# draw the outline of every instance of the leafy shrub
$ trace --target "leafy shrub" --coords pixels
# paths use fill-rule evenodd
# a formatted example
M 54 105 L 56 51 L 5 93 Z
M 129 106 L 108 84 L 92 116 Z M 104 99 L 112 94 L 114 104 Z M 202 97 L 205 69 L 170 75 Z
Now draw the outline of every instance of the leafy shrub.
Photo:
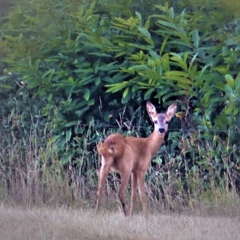
M 28 134 L 35 130 L 36 122 L 39 126 L 36 141 L 40 137 L 40 144 L 34 145 L 38 150 L 42 145 L 47 153 L 44 158 L 48 163 L 57 151 L 56 159 L 60 159 L 63 172 L 68 167 L 77 166 L 77 171 L 72 177 L 92 174 L 96 167 L 96 154 L 88 158 L 88 153 L 93 153 L 97 142 L 107 134 L 117 129 L 121 131 L 127 130 L 127 134 L 146 136 L 150 131 L 149 123 L 146 119 L 145 110 L 142 106 L 146 100 L 151 99 L 163 107 L 174 101 L 178 101 L 179 111 L 177 115 L 179 119 L 173 122 L 172 127 L 176 131 L 170 132 L 165 146 L 160 149 L 161 159 L 155 160 L 154 167 L 158 168 L 162 164 L 174 159 L 166 181 L 167 187 L 172 176 L 175 180 L 175 170 L 178 170 L 183 189 L 187 189 L 190 197 L 195 191 L 187 184 L 194 180 L 195 174 L 204 179 L 204 185 L 210 187 L 212 176 L 218 184 L 221 178 L 233 188 L 239 185 L 239 110 L 240 77 L 238 68 L 239 64 L 239 14 L 237 9 L 228 14 L 233 5 L 223 1 L 206 1 L 200 2 L 193 0 L 167 2 L 157 1 L 133 1 L 129 0 L 109 1 L 79 1 L 65 0 L 59 1 L 33 0 L 29 5 L 29 1 L 22 0 L 12 8 L 4 22 L 0 42 L 2 51 L 1 60 L 13 74 L 1 77 L 1 88 L 5 94 L 1 101 L 5 102 L 2 109 L 3 122 L 19 116 L 23 125 L 19 130 Z M 15 94 L 22 108 L 15 110 Z M 10 133 L 6 139 L 12 139 Z

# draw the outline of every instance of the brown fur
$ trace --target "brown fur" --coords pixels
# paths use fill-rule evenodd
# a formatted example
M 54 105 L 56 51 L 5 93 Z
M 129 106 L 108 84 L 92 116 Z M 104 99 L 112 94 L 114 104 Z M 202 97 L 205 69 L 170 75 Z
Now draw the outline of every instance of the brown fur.
M 124 147 L 127 143 L 125 137 L 120 134 L 112 134 L 102 143 L 100 143 L 97 147 L 98 153 L 103 156 L 107 156 L 109 155 L 115 158 L 117 158 L 121 157 L 124 151 Z
M 128 211 L 125 204 L 124 197 L 125 189 L 131 174 L 132 187 L 130 215 L 132 215 L 134 206 L 135 205 L 137 186 L 140 196 L 144 213 L 147 214 L 147 202 L 145 190 L 145 175 L 151 161 L 152 156 L 156 154 L 164 139 L 165 134 L 168 129 L 168 123 L 172 118 L 176 111 L 176 104 L 170 105 L 166 113 L 157 114 L 155 107 L 149 102 L 147 104 L 147 111 L 154 124 L 154 131 L 148 138 L 125 137 L 120 134 L 112 134 L 106 138 L 104 142 L 99 144 L 97 148 L 98 152 L 101 156 L 102 160 L 102 164 L 99 176 L 99 184 L 97 198 L 96 211 L 98 211 L 102 193 L 102 189 L 108 173 L 111 168 L 114 170 L 119 172 L 121 176 L 121 186 L 119 192 L 119 197 L 124 214 L 128 216 Z

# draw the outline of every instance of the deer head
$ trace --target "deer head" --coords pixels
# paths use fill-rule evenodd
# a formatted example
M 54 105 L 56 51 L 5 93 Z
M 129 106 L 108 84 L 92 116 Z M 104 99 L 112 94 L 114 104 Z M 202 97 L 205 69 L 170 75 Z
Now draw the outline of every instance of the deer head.
M 156 131 L 160 134 L 164 134 L 166 133 L 168 129 L 168 125 L 171 120 L 174 116 L 176 112 L 177 108 L 177 105 L 174 103 L 170 105 L 165 113 L 157 113 L 155 106 L 152 103 L 148 102 L 147 101 L 146 107 L 148 114 L 154 124 L 154 131 Z

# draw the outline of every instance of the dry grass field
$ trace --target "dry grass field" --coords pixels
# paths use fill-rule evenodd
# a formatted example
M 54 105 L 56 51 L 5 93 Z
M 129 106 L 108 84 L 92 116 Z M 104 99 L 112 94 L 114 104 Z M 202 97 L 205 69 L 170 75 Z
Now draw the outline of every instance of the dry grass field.
M 102 213 L 96 216 L 92 210 L 75 210 L 59 208 L 55 209 L 39 208 L 25 209 L 0 206 L 0 236 L 1 240 L 64 240 L 84 239 L 91 240 L 113 239 L 120 240 L 134 239 L 141 240 L 157 239 L 164 240 L 227 240 L 240 240 L 240 217 L 236 217 L 216 216 L 212 217 L 208 216 L 200 217 L 201 216 L 181 215 L 157 214 L 150 215 L 147 219 L 140 215 L 136 215 L 131 218 L 125 218 L 122 214 L 114 212 Z

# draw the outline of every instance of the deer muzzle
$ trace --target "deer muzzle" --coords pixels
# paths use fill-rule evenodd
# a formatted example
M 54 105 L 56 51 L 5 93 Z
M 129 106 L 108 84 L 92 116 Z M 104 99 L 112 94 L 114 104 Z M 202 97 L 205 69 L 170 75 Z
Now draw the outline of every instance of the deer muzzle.
M 165 129 L 163 128 L 159 128 L 159 133 L 161 134 L 165 133 Z

